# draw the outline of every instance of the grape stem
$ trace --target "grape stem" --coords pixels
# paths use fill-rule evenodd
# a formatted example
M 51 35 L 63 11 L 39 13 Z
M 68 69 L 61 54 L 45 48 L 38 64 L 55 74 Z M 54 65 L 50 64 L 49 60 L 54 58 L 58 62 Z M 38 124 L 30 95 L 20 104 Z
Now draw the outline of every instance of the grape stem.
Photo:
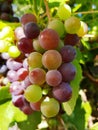
M 46 9 L 46 13 L 48 17 L 48 20 L 51 21 L 50 10 L 48 6 L 48 1 L 46 0 L 44 0 L 44 2 Z
M 73 14 L 87 14 L 98 13 L 98 10 L 90 10 L 92 11 L 88 11 L 76 12 Z

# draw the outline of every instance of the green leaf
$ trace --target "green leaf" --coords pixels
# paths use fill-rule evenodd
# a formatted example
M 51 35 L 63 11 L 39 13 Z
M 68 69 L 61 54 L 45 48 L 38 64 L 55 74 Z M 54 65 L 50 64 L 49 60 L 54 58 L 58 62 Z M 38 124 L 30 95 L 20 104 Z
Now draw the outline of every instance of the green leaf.
M 97 122 L 89 129 L 92 130 L 98 130 L 98 122 Z
M 5 87 L 0 87 L 0 104 L 1 104 L 10 99 L 11 99 L 11 95 L 9 91 L 9 86 L 3 86 Z
M 83 5 L 81 4 L 77 4 L 73 9 L 72 11 L 75 12 Z
M 72 114 L 69 116 L 65 114 L 63 116 L 64 123 L 65 122 L 69 123 L 68 124 L 68 128 L 70 128 L 72 130 L 85 130 L 85 113 L 86 113 L 83 107 L 82 106 L 82 102 L 80 98 L 80 95 L 79 98 L 77 100 L 75 108 Z
M 76 74 L 75 78 L 71 83 L 73 93 L 72 96 L 71 100 L 70 100 L 67 102 L 63 103 L 64 110 L 65 110 L 68 115 L 71 115 L 73 111 L 76 104 L 77 99 L 79 94 L 79 85 L 82 78 L 82 70 L 80 65 L 76 59 L 73 61 L 73 63 L 76 68 Z
M 8 130 L 8 128 L 11 122 L 17 121 L 21 121 L 26 120 L 27 116 L 17 108 L 13 106 L 12 102 L 10 101 L 5 103 L 1 105 L 0 106 L 0 130 Z
M 37 126 L 41 121 L 41 113 L 39 112 L 34 112 L 34 113 L 28 116 L 27 120 L 23 121 L 24 122 L 19 122 L 18 125 L 21 130 L 34 130 L 38 127 Z
M 88 101 L 86 102 L 82 102 L 82 107 L 84 108 L 85 112 L 85 127 L 87 128 L 89 117 L 91 116 L 92 110 L 89 102 Z

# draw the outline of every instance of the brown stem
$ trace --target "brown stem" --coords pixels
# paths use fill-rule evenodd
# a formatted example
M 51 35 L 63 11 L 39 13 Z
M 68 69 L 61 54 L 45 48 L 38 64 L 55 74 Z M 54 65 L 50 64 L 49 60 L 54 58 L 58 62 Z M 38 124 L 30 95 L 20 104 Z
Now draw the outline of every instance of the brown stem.
M 63 120 L 60 115 L 58 115 L 58 119 L 60 123 L 63 128 L 63 130 L 67 130 L 67 129 Z
M 46 0 L 44 0 L 45 5 L 46 9 L 46 13 L 48 17 L 49 22 L 51 20 L 50 11 L 48 5 L 48 1 Z

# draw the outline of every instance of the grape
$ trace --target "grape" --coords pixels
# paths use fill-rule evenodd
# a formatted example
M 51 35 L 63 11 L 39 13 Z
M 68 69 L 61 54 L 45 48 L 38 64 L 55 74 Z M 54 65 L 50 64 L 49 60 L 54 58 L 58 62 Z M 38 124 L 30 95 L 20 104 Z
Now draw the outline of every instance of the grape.
M 23 61 L 23 67 L 27 69 L 28 69 L 28 64 L 27 59 L 26 57 Z
M 49 70 L 46 74 L 46 83 L 51 86 L 56 86 L 60 84 L 62 80 L 62 76 L 60 72 L 57 70 Z
M 12 103 L 17 107 L 23 107 L 25 103 L 25 99 L 23 95 L 15 95 L 17 96 L 12 96 Z
M 23 83 L 24 85 L 25 83 L 25 88 L 26 88 L 32 84 L 30 81 L 29 76 L 29 75 L 22 81 Z
M 65 82 L 62 82 L 62 83 L 58 85 L 58 86 L 53 88 L 52 92 L 54 97 L 55 98 L 60 102 L 65 102 L 69 100 L 70 100 L 70 99 L 72 96 L 72 90 L 69 83 Z
M 25 37 L 24 31 L 22 27 L 20 26 L 16 28 L 15 28 L 14 32 L 16 40 L 19 40 Z
M 40 46 L 46 50 L 54 49 L 58 46 L 59 42 L 59 40 L 60 40 L 58 35 L 56 31 L 52 29 L 45 29 L 40 33 L 39 38 L 39 42 Z
M 21 68 L 17 71 L 18 79 L 19 80 L 24 80 L 28 74 L 28 70 L 25 68 Z
M 74 79 L 76 73 L 76 69 L 73 64 L 69 62 L 70 63 L 63 63 L 59 68 L 60 73 L 61 71 L 63 81 L 68 82 L 69 82 Z
M 44 53 L 46 51 L 40 46 L 39 41 L 38 39 L 34 39 L 33 44 L 34 50 L 40 53 Z
M 9 70 L 7 73 L 7 77 L 10 82 L 13 82 L 18 80 L 18 76 L 16 71 L 13 70 Z
M 24 93 L 24 90 L 25 86 L 22 82 L 18 81 L 14 81 L 16 82 L 12 82 L 10 86 L 10 93 L 13 95 L 20 95 Z
M 33 41 L 32 40 L 25 37 L 21 39 L 20 39 L 17 44 L 18 49 L 23 53 L 30 53 L 34 50 L 33 47 Z
M 26 102 L 24 106 L 21 108 L 20 106 L 20 108 L 25 114 L 29 115 L 33 113 L 33 111 L 28 102 Z
M 33 103 L 31 101 L 30 106 L 32 109 L 32 110 L 36 111 L 40 111 L 41 101 L 37 101 L 39 102 Z
M 62 61 L 67 62 L 71 62 L 75 59 L 76 55 L 76 51 L 75 48 L 70 45 L 65 45 L 67 46 L 62 47 L 60 51 L 60 53 L 62 57 Z
M 70 45 L 74 46 L 78 44 L 80 40 L 80 39 L 77 34 L 68 34 L 68 32 L 65 36 L 64 41 L 65 46 L 66 45 Z
M 72 16 L 66 20 L 65 21 L 64 25 L 65 27 L 66 32 L 70 34 L 74 34 L 77 33 L 81 25 L 80 21 L 77 17 L 73 16 Z
M 42 91 L 40 86 L 38 85 L 34 85 L 36 84 L 32 85 L 31 85 L 26 88 L 24 95 L 27 101 L 31 102 L 35 103 L 33 102 L 38 102 L 42 97 Z
M 1 53 L 2 60 L 3 59 L 8 60 L 10 57 L 8 53 L 9 52 L 5 52 Z
M 69 5 L 65 4 L 61 5 L 60 5 L 58 9 L 57 14 L 61 20 L 65 20 L 69 18 L 71 15 L 71 7 Z
M 13 58 L 17 58 L 21 53 L 17 47 L 18 46 L 13 45 L 11 46 L 10 46 L 8 50 L 9 56 Z
M 11 58 L 9 58 L 6 63 L 8 69 L 15 70 L 17 70 L 22 67 L 22 63 L 15 60 Z
M 2 53 L 3 52 L 7 52 L 9 48 L 11 45 L 8 41 L 2 40 L 0 40 L 0 52 Z
M 41 111 L 44 116 L 48 118 L 55 117 L 59 112 L 60 107 L 59 103 L 56 99 L 52 98 L 46 98 L 46 99 L 42 101 L 41 106 Z
M 30 70 L 29 77 L 29 78 L 32 84 L 35 84 L 42 85 L 45 81 L 46 72 L 42 69 L 40 68 L 34 68 L 31 72 Z
M 7 71 L 7 66 L 4 64 L 0 64 L 0 74 L 5 74 Z
M 85 22 L 81 21 L 80 20 L 81 24 L 79 31 L 78 29 L 77 35 L 80 37 L 85 36 L 83 35 L 87 34 L 88 28 L 87 24 Z
M 33 111 L 29 104 L 25 99 L 23 95 L 19 95 L 17 96 L 12 96 L 12 101 L 15 106 L 19 108 L 21 109 L 19 110 L 21 110 L 26 114 L 28 115 L 32 113 Z
M 27 62 L 28 60 L 28 64 L 31 68 L 35 68 L 40 67 L 38 68 L 42 67 L 42 54 L 41 54 L 37 52 L 33 52 L 29 54 L 31 55 L 28 56 Z
M 24 25 L 24 32 L 27 38 L 33 39 L 37 38 L 40 32 L 40 29 L 37 24 L 33 22 L 30 22 Z
M 48 23 L 47 29 L 48 28 L 55 30 L 58 34 L 60 38 L 61 37 L 64 35 L 65 31 L 64 25 L 60 20 L 56 19 L 53 20 Z
M 42 57 L 42 62 L 45 68 L 50 69 L 56 69 L 60 66 L 62 62 L 62 58 L 59 52 L 55 50 L 49 50 L 45 52 Z
M 64 46 L 64 42 L 61 40 L 60 40 L 58 45 L 56 49 L 58 51 L 60 51 L 63 46 Z
M 27 14 L 24 14 L 21 18 L 20 22 L 24 25 L 29 22 L 35 22 L 36 24 L 37 20 L 37 19 L 35 15 L 30 13 L 25 13 Z

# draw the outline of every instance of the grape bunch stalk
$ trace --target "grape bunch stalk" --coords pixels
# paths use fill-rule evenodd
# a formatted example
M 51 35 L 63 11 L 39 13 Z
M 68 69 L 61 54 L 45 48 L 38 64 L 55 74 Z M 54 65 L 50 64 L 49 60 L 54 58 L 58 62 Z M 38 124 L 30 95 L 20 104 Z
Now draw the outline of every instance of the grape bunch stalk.
M 76 49 L 81 37 L 87 33 L 87 25 L 77 17 L 72 15 L 70 6 L 66 4 L 60 5 L 57 11 L 57 17 L 50 19 L 45 28 L 41 28 L 38 22 L 37 16 L 31 13 L 27 13 L 22 16 L 20 20 L 21 25 L 15 28 L 14 30 L 15 44 L 10 46 L 6 53 L 10 56 L 6 59 L 6 64 L 8 69 L 7 73 L 7 77 L 10 83 L 10 92 L 12 96 L 12 100 L 13 104 L 26 114 L 31 114 L 35 111 L 41 111 L 42 115 L 47 118 L 55 117 L 59 114 L 61 107 L 62 103 L 69 101 L 72 97 L 72 88 L 70 84 L 72 80 L 74 80 L 76 73 L 78 73 L 75 66 L 73 65 L 73 61 L 76 57 L 77 54 Z M 6 57 L 4 50 L 2 57 Z

